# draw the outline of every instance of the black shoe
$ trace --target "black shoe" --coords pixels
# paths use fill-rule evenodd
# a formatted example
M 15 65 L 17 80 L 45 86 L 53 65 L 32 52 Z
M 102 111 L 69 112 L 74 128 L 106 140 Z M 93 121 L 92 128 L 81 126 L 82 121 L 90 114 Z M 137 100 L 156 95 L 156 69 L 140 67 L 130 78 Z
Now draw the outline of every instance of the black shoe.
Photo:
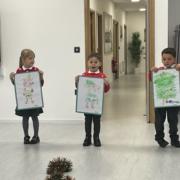
M 94 138 L 94 146 L 99 147 L 101 146 L 101 142 L 99 138 Z
M 29 144 L 30 142 L 30 136 L 25 136 L 24 139 L 24 144 Z
M 176 141 L 171 141 L 171 145 L 175 147 L 180 148 L 180 141 L 178 140 Z
M 30 142 L 30 144 L 36 144 L 40 142 L 40 140 L 39 136 L 33 136 Z
M 83 146 L 87 146 L 91 145 L 91 137 L 86 137 L 83 143 Z
M 162 139 L 158 140 L 155 140 L 158 142 L 159 146 L 163 148 L 167 146 L 169 144 L 166 140 Z

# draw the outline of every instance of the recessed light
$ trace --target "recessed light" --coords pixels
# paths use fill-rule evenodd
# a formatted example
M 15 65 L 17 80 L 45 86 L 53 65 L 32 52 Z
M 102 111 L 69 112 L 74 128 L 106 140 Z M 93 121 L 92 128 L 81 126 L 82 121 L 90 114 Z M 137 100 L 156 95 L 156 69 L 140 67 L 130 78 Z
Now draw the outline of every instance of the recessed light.
M 131 0 L 131 2 L 139 2 L 141 0 Z
M 146 9 L 144 8 L 140 8 L 139 11 L 146 11 Z

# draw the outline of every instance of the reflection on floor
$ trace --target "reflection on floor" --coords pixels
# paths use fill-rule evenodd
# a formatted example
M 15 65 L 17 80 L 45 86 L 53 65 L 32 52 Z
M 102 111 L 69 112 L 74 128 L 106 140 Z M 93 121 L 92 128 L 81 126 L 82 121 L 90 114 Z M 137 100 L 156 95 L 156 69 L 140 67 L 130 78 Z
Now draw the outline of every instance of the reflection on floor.
M 93 146 L 82 148 L 82 142 L 84 137 L 83 126 L 83 122 L 41 122 L 40 132 L 41 142 L 39 145 L 28 145 L 24 146 L 22 143 L 22 131 L 20 123 L 12 122 L 1 122 L 0 127 L 0 179 L 5 180 L 44 180 L 48 162 L 53 158 L 59 156 L 67 157 L 73 161 L 74 167 L 72 173 L 76 178 L 76 180 L 161 180 L 179 180 L 179 170 L 180 166 L 179 155 L 179 150 L 169 146 L 165 149 L 159 148 L 154 141 L 154 126 L 151 124 L 147 124 L 144 116 L 145 110 L 145 106 L 144 75 L 136 76 L 123 76 L 117 81 L 112 84 L 112 91 L 106 96 L 105 103 L 104 116 L 102 122 L 102 129 L 101 133 L 102 147 L 98 148 Z
M 137 120 L 139 121 L 140 120 L 144 119 L 143 117 L 146 113 L 145 83 L 145 78 L 144 74 L 140 74 L 142 75 L 134 75 L 120 76 L 120 78 L 119 79 L 114 81 L 111 86 L 111 91 L 106 95 L 105 96 L 105 102 L 103 119 L 109 120 L 112 121 L 112 120 L 119 121 L 125 121 L 133 119 L 133 121 Z

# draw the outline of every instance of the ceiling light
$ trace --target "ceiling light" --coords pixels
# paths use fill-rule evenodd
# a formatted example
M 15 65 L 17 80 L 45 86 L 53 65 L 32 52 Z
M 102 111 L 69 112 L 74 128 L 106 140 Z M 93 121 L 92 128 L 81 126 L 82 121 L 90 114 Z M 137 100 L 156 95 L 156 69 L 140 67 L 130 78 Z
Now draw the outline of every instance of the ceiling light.
M 146 11 L 146 9 L 144 8 L 140 8 L 139 11 Z
M 139 2 L 141 0 L 131 0 L 131 2 Z

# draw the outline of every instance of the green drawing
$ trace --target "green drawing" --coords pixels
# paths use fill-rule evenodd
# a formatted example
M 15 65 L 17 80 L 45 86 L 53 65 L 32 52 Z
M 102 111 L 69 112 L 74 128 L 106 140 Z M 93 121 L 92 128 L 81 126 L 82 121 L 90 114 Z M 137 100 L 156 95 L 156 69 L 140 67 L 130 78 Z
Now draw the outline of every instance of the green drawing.
M 154 78 L 154 82 L 156 89 L 157 96 L 159 99 L 166 100 L 170 98 L 175 98 L 176 96 L 176 88 L 175 81 L 174 81 L 176 77 L 176 76 L 168 72 L 162 72 L 161 74 L 157 74 Z

